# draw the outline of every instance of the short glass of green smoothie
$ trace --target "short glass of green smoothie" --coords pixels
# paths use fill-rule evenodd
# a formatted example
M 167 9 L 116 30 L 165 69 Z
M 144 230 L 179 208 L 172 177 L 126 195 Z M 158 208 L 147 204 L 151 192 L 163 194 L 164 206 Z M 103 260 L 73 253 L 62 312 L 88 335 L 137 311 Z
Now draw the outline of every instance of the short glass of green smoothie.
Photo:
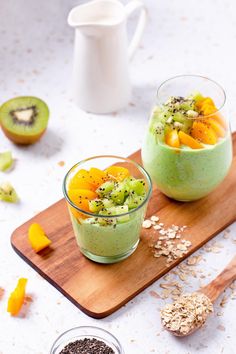
M 152 188 L 151 180 L 147 172 L 137 163 L 129 159 L 110 155 L 102 155 L 89 158 L 78 163 L 69 170 L 64 179 L 63 186 L 63 191 L 68 206 L 73 228 L 77 243 L 82 254 L 91 260 L 100 263 L 116 263 L 130 256 L 136 249 L 139 243 L 142 224 L 145 216 L 147 204 L 151 194 Z
M 194 75 L 185 75 L 172 78 L 161 84 L 157 91 L 156 103 L 152 111 L 148 128 L 142 150 L 142 156 L 143 164 L 160 191 L 169 197 L 179 201 L 193 201 L 206 196 L 218 186 L 225 178 L 230 168 L 232 160 L 232 145 L 230 129 L 226 109 L 226 96 L 222 87 L 216 82 L 205 77 Z

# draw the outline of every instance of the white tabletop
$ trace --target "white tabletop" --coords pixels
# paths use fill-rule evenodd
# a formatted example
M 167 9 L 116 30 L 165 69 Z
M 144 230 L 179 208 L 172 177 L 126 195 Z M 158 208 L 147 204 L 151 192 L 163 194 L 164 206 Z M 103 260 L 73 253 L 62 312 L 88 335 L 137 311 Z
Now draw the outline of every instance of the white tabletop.
M 220 82 L 226 90 L 232 127 L 236 130 L 235 112 L 236 79 L 235 75 L 236 5 L 234 0 L 207 0 L 203 1 L 191 0 L 145 0 L 149 13 L 149 21 L 142 43 L 130 67 L 133 86 L 133 98 L 128 107 L 119 113 L 103 116 L 92 115 L 79 110 L 72 102 L 69 91 L 72 61 L 73 31 L 66 25 L 67 12 L 80 1 L 65 0 L 61 1 L 1 0 L 0 5 L 1 18 L 0 23 L 1 46 L 0 65 L 0 98 L 2 102 L 16 95 L 37 95 L 48 103 L 51 113 L 49 128 L 39 144 L 28 147 L 18 147 L 11 144 L 0 131 L 0 151 L 12 149 L 16 162 L 14 170 L 6 174 L 1 173 L 0 180 L 8 180 L 12 182 L 21 198 L 20 205 L 0 203 L 0 287 L 5 288 L 5 294 L 0 303 L 0 354 L 48 354 L 52 343 L 60 333 L 72 327 L 82 325 L 97 325 L 109 330 L 119 338 L 127 354 L 146 354 L 150 353 L 173 354 L 215 353 L 234 354 L 236 325 L 235 315 L 236 301 L 230 298 L 231 290 L 226 291 L 228 301 L 223 309 L 219 304 L 223 297 L 216 304 L 216 313 L 208 322 L 204 329 L 185 339 L 177 339 L 162 331 L 158 311 L 166 301 L 156 298 L 155 293 L 160 294 L 162 290 L 159 285 L 163 280 L 157 281 L 116 313 L 102 320 L 96 320 L 86 316 L 14 253 L 9 242 L 13 230 L 22 223 L 62 197 L 61 185 L 64 174 L 73 163 L 91 155 L 108 153 L 126 156 L 140 148 L 157 86 L 165 79 L 180 73 L 196 73 L 208 76 Z M 202 276 L 188 278 L 189 285 L 183 282 L 184 290 L 192 291 L 211 280 L 226 264 L 235 253 L 236 223 L 230 227 L 229 239 L 220 234 L 216 239 L 223 247 L 216 253 L 200 250 L 203 258 L 198 267 Z M 27 293 L 32 295 L 33 301 L 25 318 L 11 318 L 6 311 L 7 299 L 19 277 L 28 277 Z M 61 161 L 65 161 L 63 168 L 57 164 Z M 136 21 L 131 21 L 130 30 Z

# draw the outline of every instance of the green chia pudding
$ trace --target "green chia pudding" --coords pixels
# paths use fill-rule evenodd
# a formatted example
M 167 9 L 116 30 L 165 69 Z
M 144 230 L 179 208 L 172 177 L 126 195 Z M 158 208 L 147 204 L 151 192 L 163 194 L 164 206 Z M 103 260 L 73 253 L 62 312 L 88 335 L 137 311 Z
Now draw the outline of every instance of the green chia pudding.
M 69 198 L 69 207 L 70 215 L 76 240 L 81 252 L 88 258 L 99 263 L 114 263 L 123 260 L 133 253 L 138 246 L 142 224 L 145 216 L 147 203 L 151 192 L 151 182 L 149 177 L 144 170 L 140 166 L 139 174 L 144 171 L 143 178 L 136 178 L 131 175 L 128 169 L 118 166 L 114 166 L 105 170 L 91 169 L 89 171 L 79 170 L 69 182 L 66 198 Z M 94 178 L 89 178 L 91 174 Z M 81 189 L 85 187 L 91 189 Z
M 217 110 L 212 99 L 208 97 L 204 97 L 199 93 L 185 97 L 170 97 L 166 103 L 155 108 L 152 114 L 149 127 L 142 150 L 142 158 L 144 166 L 159 189 L 166 195 L 171 198 L 181 201 L 191 201 L 199 199 L 207 195 L 221 183 L 227 174 L 231 165 L 232 159 L 232 148 L 231 135 L 228 127 L 224 119 Z

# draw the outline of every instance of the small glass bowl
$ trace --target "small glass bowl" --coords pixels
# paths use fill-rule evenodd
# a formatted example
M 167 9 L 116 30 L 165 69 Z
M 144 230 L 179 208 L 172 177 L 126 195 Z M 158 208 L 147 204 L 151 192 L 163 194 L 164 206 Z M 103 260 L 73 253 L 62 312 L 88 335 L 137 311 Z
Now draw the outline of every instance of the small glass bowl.
M 59 336 L 53 344 L 49 354 L 58 354 L 64 349 L 66 345 L 72 342 L 86 338 L 95 339 L 102 341 L 108 346 L 114 350 L 115 354 L 124 354 L 122 347 L 118 339 L 109 332 L 101 328 L 93 326 L 79 326 L 81 327 L 76 327 L 66 331 Z

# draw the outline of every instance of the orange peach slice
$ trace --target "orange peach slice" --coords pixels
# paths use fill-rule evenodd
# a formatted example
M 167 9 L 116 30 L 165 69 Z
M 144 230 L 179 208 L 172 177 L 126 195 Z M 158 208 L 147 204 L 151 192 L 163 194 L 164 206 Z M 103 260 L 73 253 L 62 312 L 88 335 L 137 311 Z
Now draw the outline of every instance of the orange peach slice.
M 213 118 L 209 118 L 205 120 L 206 124 L 208 124 L 214 131 L 218 137 L 224 137 L 225 135 L 225 130 L 220 123 L 219 123 Z
M 193 138 L 198 140 L 202 142 L 203 143 L 213 145 L 217 143 L 217 136 L 214 130 L 206 124 L 204 122 L 196 121 L 193 124 L 191 131 L 191 135 Z
M 97 194 L 94 192 L 90 190 L 84 189 L 71 189 L 73 190 L 68 190 L 68 195 L 71 201 L 77 206 L 82 209 L 82 206 L 86 206 L 88 204 L 83 202 L 86 201 L 94 199 L 97 197 Z M 86 209 L 87 211 L 87 208 Z
M 90 183 L 92 183 L 96 188 L 98 187 L 106 181 L 108 177 L 106 173 L 103 171 L 97 168 L 90 168 L 89 173 L 89 177 Z
M 88 182 L 88 178 L 79 177 L 76 175 L 70 180 L 69 185 L 69 189 L 86 189 L 95 191 L 96 187 L 90 182 Z
M 226 129 L 227 127 L 227 126 L 226 122 L 224 118 L 220 112 L 218 112 L 216 113 L 209 118 L 212 118 L 217 121 L 220 125 Z
M 130 176 L 129 170 L 127 168 L 120 166 L 111 166 L 104 171 L 108 176 L 112 177 L 117 180 L 120 181 L 124 180 L 125 178 Z
M 179 132 L 179 137 L 180 143 L 189 147 L 193 149 L 199 149 L 203 148 L 203 145 L 196 140 L 194 138 L 187 134 L 182 131 Z
M 179 148 L 180 147 L 180 143 L 178 134 L 177 130 L 173 129 L 175 130 L 170 130 L 165 136 L 165 143 L 170 146 L 175 148 Z

